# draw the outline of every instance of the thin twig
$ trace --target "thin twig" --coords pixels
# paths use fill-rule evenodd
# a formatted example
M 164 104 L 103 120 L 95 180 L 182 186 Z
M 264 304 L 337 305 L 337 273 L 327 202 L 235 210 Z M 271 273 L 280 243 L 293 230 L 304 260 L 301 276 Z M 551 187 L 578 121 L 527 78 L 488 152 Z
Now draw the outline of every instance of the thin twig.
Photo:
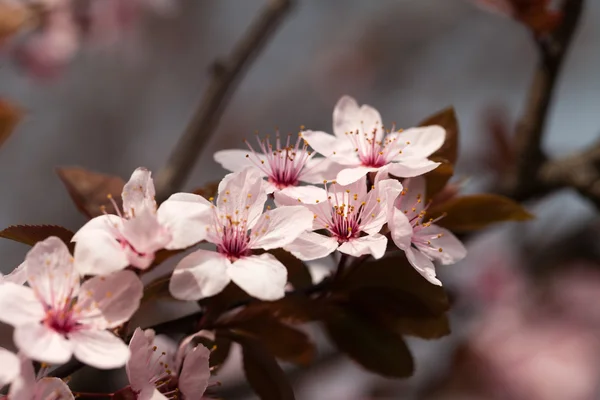
M 156 176 L 157 201 L 163 201 L 171 194 L 181 189 L 192 169 L 202 149 L 207 142 L 218 123 L 228 100 L 250 64 L 264 47 L 291 7 L 293 0 L 268 0 L 268 3 L 234 49 L 228 60 L 214 63 L 213 77 L 204 97 L 172 153 L 164 169 Z

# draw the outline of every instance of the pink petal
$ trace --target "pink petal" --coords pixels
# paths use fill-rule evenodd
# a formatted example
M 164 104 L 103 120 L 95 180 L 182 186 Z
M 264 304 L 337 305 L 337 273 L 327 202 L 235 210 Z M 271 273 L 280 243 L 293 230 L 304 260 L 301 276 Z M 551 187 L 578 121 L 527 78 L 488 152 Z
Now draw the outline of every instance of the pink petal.
M 351 142 L 345 137 L 339 138 L 333 135 L 320 131 L 302 131 L 302 137 L 314 150 L 336 163 L 344 165 L 359 165 L 360 162 L 355 152 Z
M 279 299 L 283 297 L 285 293 L 285 286 L 287 282 L 287 270 L 283 264 L 272 255 L 267 252 L 258 256 L 251 256 L 239 259 L 230 265 L 227 271 L 232 281 L 242 289 L 255 298 L 262 300 L 270 301 Z
M 98 230 L 105 231 L 111 234 L 111 236 L 115 236 L 119 232 L 122 230 L 122 223 L 123 219 L 117 215 L 111 214 L 106 214 L 91 219 L 78 230 L 73 237 L 71 241 L 74 242 L 78 242 L 80 235 L 89 231 L 93 231 Z
M 419 230 L 417 236 L 424 236 L 429 237 L 432 244 L 429 246 L 417 245 L 420 251 L 432 259 L 438 260 L 444 265 L 454 264 L 466 257 L 467 251 L 462 243 L 448 230 L 435 225 L 430 226 Z M 443 235 L 440 237 L 435 237 L 438 235 Z M 443 249 L 440 253 L 439 249 Z
M 313 157 L 308 160 L 300 174 L 299 179 L 300 181 L 313 184 L 320 184 L 325 180 L 334 180 L 337 174 L 345 167 L 327 158 L 321 157 Z
M 379 232 L 383 226 L 388 220 L 388 215 L 393 206 L 395 198 L 399 195 L 402 190 L 402 185 L 396 180 L 388 179 L 378 182 L 374 189 L 367 194 L 365 204 L 363 210 L 363 218 L 360 229 L 367 234 L 374 234 Z
M 95 229 L 91 229 L 76 233 L 77 239 L 74 254 L 76 269 L 82 275 L 103 275 L 124 269 L 130 264 L 124 248 L 117 241 L 115 236 L 107 230 Z
M 357 122 L 360 123 L 360 108 L 356 100 L 349 96 L 345 95 L 340 98 L 334 107 L 333 116 L 333 126 L 334 134 L 338 137 L 344 139 L 346 133 L 355 131 L 361 127 L 357 126 Z
M 152 211 L 156 210 L 156 203 L 154 199 L 155 195 L 155 190 L 150 171 L 145 168 L 139 167 L 132 174 L 129 181 L 125 185 L 122 192 L 123 206 L 123 211 L 126 215 L 131 216 L 136 215 L 144 209 Z
M 227 268 L 230 263 L 228 259 L 217 252 L 204 250 L 197 250 L 182 259 L 177 265 L 174 271 L 169 284 L 169 290 L 174 297 L 181 300 L 197 300 L 219 294 L 231 280 L 227 274 Z
M 113 328 L 120 325 L 129 319 L 138 308 L 143 294 L 143 285 L 135 273 L 131 271 L 126 270 L 116 272 L 106 276 L 97 276 L 84 282 L 81 287 L 80 294 L 77 301 L 76 309 L 80 310 L 79 317 L 86 325 L 99 329 Z
M 73 344 L 62 335 L 42 324 L 38 323 L 34 324 L 20 325 L 16 327 L 13 336 L 14 343 L 24 355 L 31 359 L 52 364 L 61 364 L 70 360 L 73 352 Z
M 430 126 L 407 129 L 399 134 L 399 142 L 410 142 L 395 159 L 398 161 L 409 159 L 418 159 L 427 158 L 441 147 L 445 141 L 446 133 L 445 128 L 435 125 Z
M 356 257 L 371 254 L 376 260 L 384 256 L 387 244 L 387 238 L 379 233 L 352 239 L 340 245 L 338 249 L 341 252 Z
M 204 393 L 208 385 L 208 381 L 210 377 L 209 361 L 210 351 L 202 345 L 199 345 L 187 354 L 184 360 L 181 372 L 179 376 L 179 381 L 178 386 L 185 399 L 200 399 Z
M 160 206 L 157 212 L 158 222 L 169 231 L 171 235 L 171 241 L 164 247 L 168 249 L 183 249 L 191 246 L 205 239 L 206 237 L 206 226 L 212 222 L 212 204 L 201 196 L 188 193 L 176 193 L 171 196 L 164 202 Z
M 99 369 L 112 369 L 124 366 L 129 358 L 130 352 L 126 344 L 119 338 L 110 332 L 102 330 L 80 330 L 69 335 L 69 338 L 73 344 L 73 351 L 76 358 L 86 364 Z
M 441 286 L 443 284 L 436 277 L 435 267 L 432 261 L 427 257 L 421 253 L 421 252 L 410 247 L 403 249 L 406 255 L 409 262 L 415 269 L 420 274 L 431 283 L 435 285 Z
M 3 348 L 0 348 L 0 364 L 3 368 L 0 368 L 0 387 L 10 383 L 19 376 L 21 368 L 21 363 L 18 357 L 13 353 Z
M 274 195 L 277 203 L 278 197 L 285 196 L 282 205 L 294 206 L 299 205 L 298 199 L 301 199 L 302 203 L 315 203 L 316 200 L 323 201 L 327 201 L 327 192 L 322 188 L 314 186 L 291 186 L 283 189 Z
M 0 273 L 0 284 L 5 282 L 9 282 L 14 283 L 19 285 L 23 285 L 27 280 L 27 273 L 26 262 L 22 262 L 17 268 L 8 274 L 2 276 Z
M 358 181 L 359 180 L 364 177 L 370 172 L 375 172 L 380 168 L 372 167 L 358 166 L 356 167 L 348 168 L 341 170 L 338 174 L 336 178 L 337 182 L 342 185 L 348 185 Z
M 265 212 L 259 219 L 252 229 L 250 243 L 251 248 L 256 249 L 260 248 L 268 250 L 282 247 L 290 243 L 305 231 L 311 230 L 313 222 L 313 213 L 303 206 L 288 206 L 286 207 L 281 207 Z
M 36 398 L 34 397 L 36 386 L 36 376 L 32 361 L 23 354 L 21 353 L 18 358 L 20 369 L 20 373 L 11 384 L 9 392 L 9 398 L 12 400 L 30 400 Z M 4 366 L 4 363 L 0 364 Z
M 49 237 L 43 241 L 35 244 L 33 248 L 29 251 L 26 257 L 28 280 L 29 284 L 40 298 L 48 305 L 56 309 L 61 309 L 68 300 L 78 292 L 80 277 L 74 266 L 73 259 L 66 245 L 58 237 Z
M 131 387 L 134 391 L 139 392 L 145 389 L 154 389 L 154 385 L 150 383 L 152 376 L 148 363 L 150 359 L 152 351 L 152 347 L 154 336 L 152 330 L 143 331 L 141 328 L 137 328 L 134 332 L 129 344 L 130 357 L 126 364 L 126 371 Z
M 0 290 L 0 321 L 13 326 L 17 326 L 25 324 L 38 323 L 45 317 L 45 310 L 43 305 L 36 296 L 32 288 L 8 282 L 1 285 Z
M 234 172 L 240 171 L 248 167 L 252 167 L 257 168 L 257 163 L 260 164 L 260 160 L 257 160 L 253 153 L 249 150 L 233 149 L 217 151 L 213 156 L 214 160 L 218 163 L 225 169 Z
M 226 215 L 236 215 L 236 211 L 243 215 L 247 215 L 247 226 L 252 227 L 262 213 L 267 197 L 263 181 L 262 174 L 257 170 L 253 168 L 247 168 L 239 172 L 236 172 L 226 175 L 220 183 L 218 189 L 217 208 L 220 213 Z
M 398 177 L 402 177 L 409 178 L 419 176 L 431 171 L 438 167 L 440 163 L 431 161 L 427 159 L 417 159 L 413 160 L 403 160 L 403 162 L 395 162 L 388 165 L 388 172 L 393 175 Z
M 308 261 L 322 258 L 330 254 L 338 248 L 338 243 L 335 238 L 312 232 L 305 232 L 290 244 L 284 247 L 286 251 L 288 251 L 301 260 Z
M 388 226 L 391 232 L 391 237 L 393 241 L 399 249 L 405 250 L 410 248 L 413 234 L 413 227 L 406 215 L 400 210 L 394 207 L 388 222 Z
M 133 253 L 143 259 L 138 262 L 137 258 L 129 258 L 131 264 L 139 268 L 145 269 L 151 264 L 154 258 L 154 253 L 159 250 L 164 248 L 171 240 L 171 235 L 169 231 L 159 223 L 156 213 L 146 208 L 141 208 L 135 217 L 124 221 L 122 231 L 123 236 L 134 249 Z
M 57 400 L 69 400 L 74 399 L 74 397 L 70 390 L 69 386 L 60 378 L 42 378 L 36 383 L 35 388 L 36 396 L 35 400 L 50 400 L 48 399 Z
M 418 215 L 424 208 L 426 201 L 426 182 L 423 176 L 416 177 L 404 180 L 404 190 L 402 195 L 398 197 L 395 203 L 396 207 L 403 211 L 408 217 L 410 219 L 414 216 Z

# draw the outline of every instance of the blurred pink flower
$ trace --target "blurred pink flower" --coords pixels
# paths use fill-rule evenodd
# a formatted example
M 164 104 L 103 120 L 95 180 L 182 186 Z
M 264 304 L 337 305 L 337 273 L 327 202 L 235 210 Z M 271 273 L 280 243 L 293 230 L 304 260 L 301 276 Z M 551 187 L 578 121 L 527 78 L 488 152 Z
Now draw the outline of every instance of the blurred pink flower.
M 0 368 L 0 388 L 14 381 L 18 376 L 21 372 L 20 363 L 19 359 L 16 355 L 9 351 L 5 349 L 0 347 L 0 364 L 3 368 Z
M 20 373 L 11 384 L 8 396 L 9 400 L 72 400 L 74 397 L 66 383 L 62 380 L 58 378 L 53 378 L 43 377 L 46 369 L 48 368 L 42 367 L 36 377 L 32 362 L 27 358 L 20 354 L 18 361 L 20 358 Z M 3 368 L 6 365 L 2 363 Z

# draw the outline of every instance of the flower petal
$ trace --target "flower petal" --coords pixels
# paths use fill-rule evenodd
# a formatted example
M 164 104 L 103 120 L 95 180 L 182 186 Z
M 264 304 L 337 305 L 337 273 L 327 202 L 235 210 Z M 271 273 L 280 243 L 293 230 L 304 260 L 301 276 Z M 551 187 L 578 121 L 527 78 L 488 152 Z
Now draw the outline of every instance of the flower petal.
M 75 399 L 69 387 L 62 379 L 58 378 L 42 378 L 37 382 L 35 386 L 36 400 L 39 399 L 68 400 Z
M 283 264 L 272 255 L 267 252 L 258 256 L 251 256 L 239 259 L 230 265 L 227 272 L 233 282 L 249 294 L 257 299 L 269 301 L 280 299 L 285 295 L 285 286 L 287 282 L 287 270 Z
M 188 352 L 183 362 L 183 364 L 179 378 L 179 388 L 185 399 L 201 399 L 207 387 L 210 376 L 209 360 L 210 352 L 207 348 L 200 344 L 190 352 Z
M 25 324 L 38 323 L 45 317 L 45 310 L 43 305 L 36 296 L 34 291 L 31 288 L 9 282 L 2 284 L 0 291 L 0 321 L 13 326 L 17 326 Z
M 131 271 L 126 270 L 116 272 L 106 276 L 98 276 L 88 280 L 82 284 L 76 307 L 80 311 L 78 315 L 82 322 L 89 326 L 99 329 L 113 328 L 120 325 L 129 319 L 138 308 L 143 294 L 143 285 L 135 273 Z
M 18 357 L 13 353 L 3 348 L 0 348 L 0 364 L 3 368 L 0 368 L 0 387 L 1 387 L 12 382 L 19 376 L 21 369 L 21 363 Z
M 36 376 L 32 361 L 21 352 L 18 357 L 20 373 L 12 382 L 9 391 L 9 398 L 12 400 L 30 400 L 34 399 L 34 394 L 36 387 Z M 1 365 L 5 365 L 3 362 Z
M 27 273 L 26 262 L 22 262 L 19 266 L 7 275 L 0 275 L 0 283 L 11 282 L 19 285 L 23 285 L 27 280 Z
M 154 253 L 159 250 L 164 248 L 172 239 L 170 232 L 159 223 L 156 213 L 143 207 L 134 217 L 123 222 L 122 234 L 132 249 L 128 252 L 130 264 L 142 269 L 148 268 L 154 260 Z
M 423 176 L 416 177 L 404 180 L 404 190 L 401 196 L 396 199 L 395 206 L 404 212 L 410 220 L 414 216 L 418 215 L 423 209 L 426 201 L 426 182 Z
M 338 248 L 338 243 L 335 238 L 312 232 L 305 232 L 298 237 L 298 238 L 288 245 L 284 247 L 285 250 L 291 253 L 296 257 L 304 261 L 308 261 L 322 258 L 330 254 Z
M 268 211 L 262 214 L 252 229 L 251 234 L 250 246 L 254 249 L 262 248 L 268 250 L 282 247 L 290 243 L 304 232 L 312 228 L 313 220 L 313 213 L 303 206 L 287 206 Z
M 388 225 L 391 233 L 391 237 L 393 241 L 399 249 L 405 250 L 410 248 L 413 234 L 413 227 L 406 215 L 400 210 L 394 207 L 389 218 Z
M 226 271 L 230 263 L 228 259 L 217 252 L 204 250 L 197 250 L 182 259 L 176 266 L 170 281 L 169 286 L 170 293 L 176 298 L 182 300 L 197 300 L 215 295 L 221 292 L 227 285 L 231 281 Z
M 248 167 L 256 167 L 256 161 L 260 164 L 260 160 L 252 160 L 257 158 L 249 150 L 235 149 L 230 149 L 226 150 L 217 151 L 213 156 L 214 160 L 218 163 L 225 169 L 233 172 L 237 172 L 242 170 Z
M 239 172 L 236 172 L 226 175 L 219 184 L 218 191 L 217 208 L 220 213 L 226 215 L 236 215 L 236 211 L 247 216 L 247 226 L 251 228 L 262 213 L 267 197 L 261 173 L 253 168 L 247 168 Z
M 14 343 L 24 355 L 31 359 L 52 364 L 61 364 L 70 360 L 73 352 L 73 344 L 62 335 L 49 328 L 43 324 L 37 323 L 35 324 L 20 325 L 15 328 L 13 336 Z
M 388 165 L 388 172 L 393 175 L 399 177 L 403 177 L 407 178 L 419 176 L 431 171 L 438 167 L 442 163 L 431 161 L 427 159 L 416 159 L 412 160 L 404 160 L 401 162 L 395 162 Z
M 295 206 L 299 204 L 298 199 L 301 199 L 302 203 L 315 203 L 316 200 L 323 201 L 327 200 L 327 192 L 322 188 L 314 186 L 289 186 L 275 193 L 276 205 L 277 203 L 278 196 L 284 196 L 288 199 L 284 199 L 283 202 L 288 204 L 280 204 L 282 205 Z
M 435 285 L 441 286 L 443 284 L 436 277 L 435 267 L 432 261 L 418 250 L 409 247 L 404 250 L 406 255 L 409 262 L 415 269 L 420 274 L 431 283 Z
M 362 213 L 363 216 L 360 229 L 368 235 L 378 233 L 386 222 L 388 222 L 388 216 L 394 203 L 394 199 L 399 195 L 402 190 L 402 185 L 397 180 L 391 179 L 386 179 L 379 182 L 366 196 Z
M 336 163 L 344 165 L 359 165 L 360 161 L 352 145 L 351 141 L 345 137 L 339 138 L 333 135 L 320 131 L 303 131 L 301 133 L 303 138 L 314 150 Z
M 360 123 L 360 108 L 356 100 L 350 96 L 345 95 L 340 98 L 334 107 L 333 116 L 333 129 L 336 136 L 340 138 L 345 138 L 345 134 L 349 132 L 353 132 L 361 127 L 357 126 L 357 122 Z
M 118 232 L 122 229 L 122 223 L 123 219 L 116 215 L 110 214 L 106 214 L 91 219 L 78 230 L 70 241 L 74 242 L 78 242 L 80 235 L 88 231 L 101 230 L 109 232 L 112 236 L 116 236 Z
M 128 216 L 137 215 L 144 209 L 151 211 L 156 210 L 155 194 L 155 190 L 151 173 L 148 169 L 141 167 L 135 170 L 132 174 L 129 181 L 125 185 L 122 192 L 123 208 L 123 212 Z
M 126 372 L 132 389 L 137 392 L 140 392 L 148 386 L 154 389 L 154 385 L 150 383 L 152 375 L 148 365 L 148 360 L 150 359 L 152 351 L 152 345 L 154 336 L 152 330 L 147 330 L 148 334 L 145 331 L 138 327 L 135 331 L 129 343 L 130 357 L 126 364 Z
M 467 252 L 463 244 L 448 230 L 435 225 L 431 225 L 418 231 L 417 236 L 424 237 L 431 242 L 431 246 L 416 245 L 420 251 L 432 259 L 438 260 L 444 265 L 452 264 L 463 259 L 466 256 Z
M 402 154 L 396 157 L 397 161 L 408 159 L 420 159 L 428 157 L 436 151 L 443 145 L 447 133 L 443 127 L 436 125 L 431 125 L 431 126 L 412 128 L 406 130 L 400 133 L 399 140 L 403 142 L 410 142 L 407 146 L 402 149 Z
M 312 184 L 320 184 L 325 180 L 333 180 L 344 167 L 341 165 L 327 158 L 321 157 L 313 157 L 308 159 L 299 176 L 300 181 Z
M 76 358 L 86 364 L 99 369 L 112 369 L 121 367 L 125 365 L 130 356 L 130 352 L 126 344 L 119 338 L 110 332 L 102 330 L 80 330 L 69 335 L 69 339 L 73 344 L 73 352 Z
M 105 275 L 123 269 L 130 264 L 126 253 L 123 247 L 117 241 L 115 236 L 106 230 L 95 229 L 77 233 L 77 240 L 74 252 L 75 264 L 77 271 L 82 275 Z
M 376 260 L 384 256 L 387 244 L 387 238 L 379 233 L 352 239 L 340 245 L 338 249 L 341 252 L 356 257 L 368 254 L 371 254 Z
M 206 226 L 212 222 L 212 204 L 201 196 L 188 193 L 176 193 L 171 196 L 164 202 L 160 206 L 157 212 L 158 221 L 163 227 L 167 228 L 171 235 L 171 241 L 164 247 L 168 249 L 183 249 L 191 246 L 205 239 L 206 237 Z
M 80 277 L 76 270 L 70 253 L 65 243 L 56 237 L 49 237 L 43 241 L 36 243 L 26 256 L 26 265 L 29 285 L 33 288 L 36 293 L 47 305 L 60 310 L 70 298 L 76 294 L 79 287 Z
M 348 185 L 354 183 L 362 178 L 370 172 L 375 172 L 380 168 L 374 167 L 357 166 L 352 168 L 345 168 L 339 172 L 336 178 L 337 182 L 342 185 Z

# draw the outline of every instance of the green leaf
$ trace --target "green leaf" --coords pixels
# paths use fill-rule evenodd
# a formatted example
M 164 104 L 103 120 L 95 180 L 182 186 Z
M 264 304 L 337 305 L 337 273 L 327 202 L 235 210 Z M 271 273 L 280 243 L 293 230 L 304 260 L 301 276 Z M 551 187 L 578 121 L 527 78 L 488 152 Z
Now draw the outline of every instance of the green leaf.
M 103 174 L 90 171 L 77 167 L 62 167 L 56 169 L 57 174 L 65 186 L 71 198 L 80 212 L 86 216 L 92 218 L 103 214 L 102 207 L 106 207 L 106 210 L 110 212 L 116 212 L 111 202 L 106 196 L 110 195 L 113 197 L 116 204 L 120 206 L 121 202 L 121 193 L 125 182 L 120 177 Z
M 263 400 L 294 400 L 295 398 L 292 388 L 285 374 L 275 359 L 261 342 L 257 340 L 250 335 L 236 332 L 226 332 L 225 334 L 233 340 L 237 342 L 242 346 L 243 368 L 248 382 L 256 394 Z
M 62 240 L 70 248 L 71 252 L 74 244 L 70 242 L 74 234 L 74 233 L 68 229 L 60 226 L 52 225 L 14 225 L 0 231 L 0 237 L 26 244 L 32 246 L 38 242 L 47 239 L 48 237 L 55 236 Z
M 458 145 L 459 129 L 457 117 L 453 107 L 449 107 L 429 117 L 420 123 L 419 126 L 439 125 L 446 129 L 446 137 L 443 146 L 430 156 L 430 158 L 438 158 L 446 160 L 449 163 L 453 165 L 456 163 L 458 155 Z
M 529 212 L 518 203 L 508 198 L 502 196 L 491 194 L 478 194 L 455 198 L 443 203 L 428 211 L 428 214 L 432 219 L 445 214 L 445 217 L 435 223 L 454 232 L 466 232 L 485 228 L 495 223 L 511 221 L 525 221 L 534 218 Z
M 414 370 L 414 363 L 410 352 L 401 336 L 386 328 L 375 324 L 350 309 L 331 306 L 327 316 L 324 320 L 326 331 L 337 348 L 368 370 L 383 376 L 398 378 L 408 377 L 412 375 Z

